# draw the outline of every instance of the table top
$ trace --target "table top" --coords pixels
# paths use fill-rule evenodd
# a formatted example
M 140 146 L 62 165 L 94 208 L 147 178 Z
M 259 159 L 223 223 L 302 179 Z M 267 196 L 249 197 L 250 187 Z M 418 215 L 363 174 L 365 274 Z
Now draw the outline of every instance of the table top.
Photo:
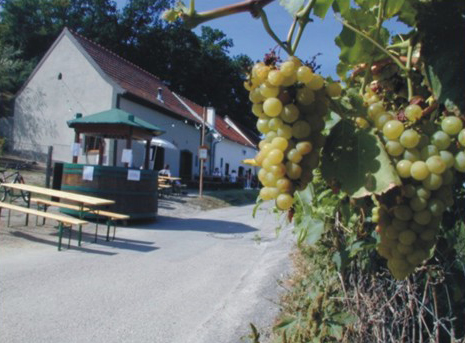
M 180 180 L 182 179 L 178 177 L 174 177 L 168 176 L 161 175 L 157 176 L 161 179 L 174 180 Z
M 5 187 L 43 195 L 54 197 L 58 197 L 61 199 L 77 202 L 86 205 L 91 205 L 95 206 L 115 204 L 115 201 L 106 199 L 83 195 L 80 194 L 51 189 L 27 184 L 15 183 L 2 183 L 1 185 Z

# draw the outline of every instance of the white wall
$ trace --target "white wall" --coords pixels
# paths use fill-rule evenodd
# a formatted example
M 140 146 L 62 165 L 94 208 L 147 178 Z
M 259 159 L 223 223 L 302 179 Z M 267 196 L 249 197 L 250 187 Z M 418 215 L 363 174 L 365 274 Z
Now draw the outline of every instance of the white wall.
M 69 119 L 74 119 L 75 114 L 79 112 L 85 116 L 112 108 L 114 96 L 113 86 L 104 80 L 66 35 L 64 35 L 20 94 L 15 101 L 13 149 L 31 152 L 36 155 L 47 154 L 48 146 L 52 145 L 54 149 L 53 156 L 54 160 L 68 162 L 72 160 L 71 147 L 74 137 L 74 130 L 69 128 L 66 123 Z M 78 162 L 85 163 L 85 157 L 81 156 Z M 61 72 L 62 80 L 57 78 Z
M 186 124 L 183 120 L 179 120 L 133 102 L 124 98 L 120 98 L 120 109 L 129 112 L 167 132 L 159 137 L 170 142 L 177 146 L 179 150 L 165 149 L 165 157 L 164 162 L 170 165 L 170 169 L 173 176 L 179 176 L 180 162 L 180 150 L 188 150 L 192 152 L 192 175 L 196 175 L 198 168 L 196 165 L 197 153 L 200 142 L 200 131 L 190 124 Z M 143 164 L 145 149 L 143 142 L 139 143 L 133 142 L 134 165 L 138 167 Z M 125 146 L 126 142 L 118 141 L 118 152 L 117 159 L 121 159 L 122 150 Z
M 257 152 L 254 148 L 248 147 L 234 142 L 227 139 L 226 139 L 216 144 L 215 155 L 214 168 L 219 168 L 223 176 L 225 173 L 225 167 L 226 163 L 229 163 L 229 174 L 234 169 L 238 173 L 239 167 L 243 167 L 245 171 L 250 168 L 254 173 L 254 168 L 244 164 L 242 164 L 242 160 L 254 158 Z M 223 165 L 221 168 L 221 158 L 223 158 Z

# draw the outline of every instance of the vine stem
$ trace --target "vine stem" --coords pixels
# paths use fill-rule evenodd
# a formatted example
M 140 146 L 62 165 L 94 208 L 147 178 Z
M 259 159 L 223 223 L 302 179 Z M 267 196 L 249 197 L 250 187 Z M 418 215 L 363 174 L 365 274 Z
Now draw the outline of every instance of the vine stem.
M 260 12 L 260 17 L 262 21 L 264 27 L 266 31 L 275 42 L 289 54 L 293 53 L 292 52 L 287 45 L 288 44 L 284 44 L 274 32 L 270 26 L 268 20 L 267 16 L 264 10 L 260 8 L 259 14 Z
M 408 99 L 409 101 L 412 99 L 413 95 L 413 85 L 411 77 L 411 69 L 413 51 L 413 47 L 410 40 L 410 43 L 407 52 L 406 76 L 407 80 L 408 95 Z
M 183 13 L 182 17 L 186 25 L 190 28 L 194 28 L 199 25 L 205 22 L 215 19 L 234 14 L 239 13 L 246 12 L 250 12 L 253 17 L 256 18 L 260 16 L 260 10 L 275 0 L 247 0 L 242 2 L 229 5 L 221 7 L 208 11 L 201 12 L 197 13 L 194 8 L 195 2 L 194 0 L 191 0 L 190 5 L 191 6 L 188 11 L 188 13 Z
M 314 6 L 316 2 L 316 0 L 310 0 L 304 8 L 296 14 L 296 18 L 299 24 L 299 29 L 297 33 L 297 35 L 292 45 L 291 52 L 292 55 L 294 55 L 296 50 L 298 46 L 302 35 L 306 26 L 310 20 L 309 17 L 310 12 Z
M 361 36 L 369 41 L 379 49 L 385 53 L 387 55 L 398 65 L 401 70 L 406 71 L 408 71 L 406 67 L 399 59 L 386 49 L 377 42 L 363 32 L 359 30 L 351 25 L 346 21 L 342 19 L 337 16 L 335 16 L 337 20 L 341 22 L 343 25 Z

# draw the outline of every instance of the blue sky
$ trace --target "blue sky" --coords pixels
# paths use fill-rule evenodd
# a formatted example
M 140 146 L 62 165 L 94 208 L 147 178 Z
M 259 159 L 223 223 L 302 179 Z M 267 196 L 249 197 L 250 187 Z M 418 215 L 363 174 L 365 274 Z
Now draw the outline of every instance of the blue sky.
M 260 20 L 253 19 L 249 13 L 241 13 L 207 22 L 206 25 L 222 30 L 234 42 L 234 46 L 230 51 L 231 55 L 246 54 L 254 60 L 262 59 L 264 55 L 277 45 L 274 40 L 266 33 Z M 316 61 L 322 66 L 320 73 L 324 76 L 331 76 L 337 80 L 336 69 L 338 61 L 339 49 L 333 41 L 342 29 L 342 24 L 335 19 L 334 15 L 330 10 L 324 20 L 315 17 L 313 22 L 308 24 L 297 51 L 296 55 L 306 61 L 318 53 L 322 54 Z M 277 0 L 264 8 L 273 30 L 284 41 L 292 21 L 291 16 L 279 5 L 279 1 Z M 239 2 L 241 0 L 196 0 L 196 8 L 199 12 Z M 389 23 L 387 28 L 405 32 L 405 28 L 396 23 Z M 127 0 L 117 0 L 118 6 L 124 6 Z M 286 54 L 281 51 L 281 57 L 286 58 Z M 201 29 L 196 27 L 195 32 L 199 33 Z

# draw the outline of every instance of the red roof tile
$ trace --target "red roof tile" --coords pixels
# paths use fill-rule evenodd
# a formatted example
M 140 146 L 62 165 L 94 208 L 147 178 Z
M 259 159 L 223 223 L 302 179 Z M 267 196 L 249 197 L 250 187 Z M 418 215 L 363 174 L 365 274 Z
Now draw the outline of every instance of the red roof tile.
M 159 78 L 103 47 L 76 33 L 70 31 L 72 35 L 104 72 L 118 84 L 129 93 L 190 120 L 195 120 L 191 113 L 177 100 L 170 90 Z M 162 89 L 163 102 L 157 100 L 158 88 Z

